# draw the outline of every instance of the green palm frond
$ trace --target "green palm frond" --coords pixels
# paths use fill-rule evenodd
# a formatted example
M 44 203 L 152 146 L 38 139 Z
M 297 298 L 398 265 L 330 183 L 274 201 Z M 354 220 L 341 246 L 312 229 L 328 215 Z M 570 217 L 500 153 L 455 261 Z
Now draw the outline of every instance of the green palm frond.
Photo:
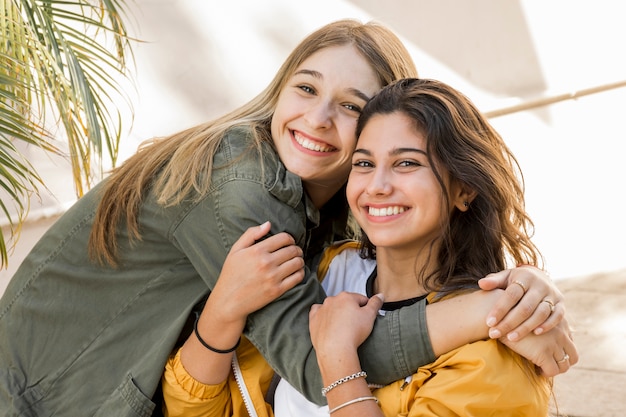
M 123 19 L 124 2 L 115 0 L 0 0 L 0 186 L 9 197 L 17 209 L 17 222 L 13 221 L 6 201 L 0 201 L 0 209 L 7 217 L 11 225 L 12 234 L 17 231 L 28 208 L 29 196 L 45 185 L 34 169 L 14 146 L 14 141 L 23 141 L 51 152 L 61 153 L 57 140 L 49 134 L 45 126 L 59 127 L 67 143 L 68 155 L 71 162 L 76 193 L 79 197 L 103 176 L 104 157 L 115 167 L 118 157 L 122 115 L 117 103 L 122 103 L 132 110 L 120 82 L 129 78 L 127 61 L 132 55 Z M 6 246 L 4 237 L 0 235 L 0 266 L 6 266 Z

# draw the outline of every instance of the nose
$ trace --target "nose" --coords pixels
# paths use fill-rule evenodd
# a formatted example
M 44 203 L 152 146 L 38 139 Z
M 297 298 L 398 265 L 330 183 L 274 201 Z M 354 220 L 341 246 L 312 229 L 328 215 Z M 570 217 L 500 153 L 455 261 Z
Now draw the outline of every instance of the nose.
M 312 104 L 306 112 L 304 116 L 305 121 L 311 128 L 316 129 L 324 129 L 330 127 L 332 124 L 334 113 L 331 103 L 320 100 Z
M 377 166 L 371 173 L 370 180 L 367 185 L 366 190 L 367 193 L 372 196 L 376 196 L 387 195 L 391 193 L 392 189 L 392 185 L 390 175 L 392 174 L 387 170 L 383 169 Z

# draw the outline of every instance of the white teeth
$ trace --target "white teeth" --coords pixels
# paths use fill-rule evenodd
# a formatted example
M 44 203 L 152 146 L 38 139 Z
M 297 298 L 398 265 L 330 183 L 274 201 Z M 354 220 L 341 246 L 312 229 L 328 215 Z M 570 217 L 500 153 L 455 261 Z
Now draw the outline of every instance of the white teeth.
M 401 213 L 405 211 L 405 207 L 395 206 L 389 206 L 391 207 L 381 208 L 377 208 L 369 207 L 369 215 L 376 217 L 379 217 L 395 215 Z
M 329 147 L 325 147 L 317 143 L 311 142 L 311 141 L 307 139 L 302 137 L 296 133 L 294 133 L 294 136 L 298 144 L 307 149 L 319 152 L 328 152 L 332 151 L 333 148 Z

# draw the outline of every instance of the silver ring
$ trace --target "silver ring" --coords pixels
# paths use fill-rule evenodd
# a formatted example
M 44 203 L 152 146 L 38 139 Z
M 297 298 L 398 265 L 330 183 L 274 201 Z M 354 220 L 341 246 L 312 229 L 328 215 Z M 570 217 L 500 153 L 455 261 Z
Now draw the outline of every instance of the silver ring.
M 549 304 L 551 313 L 555 311 L 555 305 L 552 300 L 545 298 L 547 299 L 542 300 L 542 302 L 545 302 Z
M 557 364 L 559 364 L 563 363 L 568 360 L 569 360 L 570 357 L 569 356 L 567 353 L 565 353 L 563 358 L 562 359 L 557 361 Z
M 513 281 L 513 283 L 519 285 L 522 289 L 524 294 L 526 293 L 527 289 L 525 285 L 525 284 L 518 280 Z

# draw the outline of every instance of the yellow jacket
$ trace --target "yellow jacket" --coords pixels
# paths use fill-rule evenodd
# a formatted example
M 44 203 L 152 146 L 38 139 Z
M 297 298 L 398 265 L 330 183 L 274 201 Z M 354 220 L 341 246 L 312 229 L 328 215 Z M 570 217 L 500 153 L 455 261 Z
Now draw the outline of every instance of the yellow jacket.
M 246 338 L 242 336 L 242 341 L 236 352 L 236 358 L 233 362 L 233 371 L 225 382 L 215 385 L 208 385 L 198 382 L 186 372 L 180 360 L 180 350 L 168 360 L 162 382 L 163 394 L 165 399 L 164 416 L 169 417 L 179 416 L 190 417 L 218 417 L 243 416 L 274 417 L 270 406 L 265 401 L 265 394 L 269 388 L 274 372 L 259 352 Z M 246 402 L 238 385 L 238 380 L 245 384 L 248 398 Z M 247 412 L 246 406 L 254 407 L 254 412 Z
M 419 368 L 417 373 L 403 381 L 399 381 L 374 391 L 385 416 L 418 416 L 422 417 L 475 416 L 547 416 L 550 391 L 548 380 L 535 374 L 534 367 L 514 352 L 495 340 L 486 340 L 469 344 L 441 356 L 432 364 Z

